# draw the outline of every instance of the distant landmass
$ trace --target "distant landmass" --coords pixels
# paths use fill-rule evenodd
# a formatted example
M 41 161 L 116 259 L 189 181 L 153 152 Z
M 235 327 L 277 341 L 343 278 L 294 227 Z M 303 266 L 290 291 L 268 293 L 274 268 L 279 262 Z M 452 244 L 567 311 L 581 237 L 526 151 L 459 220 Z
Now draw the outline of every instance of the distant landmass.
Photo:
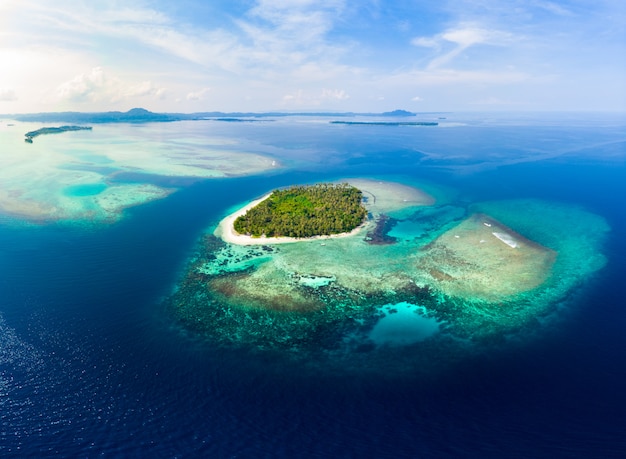
M 405 117 L 414 116 L 417 114 L 415 113 L 399 109 L 396 110 L 388 112 L 384 112 L 380 115 L 382 116 L 389 117 Z
M 384 121 L 352 121 L 341 120 L 337 121 L 331 121 L 330 124 L 360 125 L 371 125 L 394 126 L 437 126 L 439 122 L 426 122 L 422 121 L 414 122 L 406 122 Z
M 27 114 L 12 115 L 12 118 L 19 121 L 34 122 L 61 122 L 84 123 L 129 123 L 160 122 L 177 121 L 190 118 L 182 118 L 187 115 L 175 115 L 154 113 L 142 108 L 134 108 L 126 112 L 121 112 L 117 111 L 93 113 L 77 112 L 58 112 Z
M 33 138 L 34 138 L 40 135 L 55 134 L 71 131 L 88 130 L 92 130 L 92 127 L 88 126 L 75 126 L 71 126 L 49 127 L 40 128 L 40 129 L 28 132 L 25 135 L 25 141 L 28 143 L 33 143 Z
M 4 116 L 18 121 L 33 122 L 64 122 L 81 124 L 116 123 L 170 122 L 188 120 L 203 120 L 212 119 L 220 121 L 253 121 L 260 118 L 298 116 L 317 116 L 340 117 L 362 116 L 383 117 L 409 117 L 416 116 L 416 113 L 403 110 L 397 110 L 380 113 L 357 113 L 353 112 L 337 113 L 324 112 L 306 113 L 294 113 L 272 112 L 257 113 L 249 112 L 214 112 L 180 113 L 157 113 L 141 108 L 134 108 L 126 112 L 115 111 L 90 113 L 86 112 L 58 112 L 4 115 Z

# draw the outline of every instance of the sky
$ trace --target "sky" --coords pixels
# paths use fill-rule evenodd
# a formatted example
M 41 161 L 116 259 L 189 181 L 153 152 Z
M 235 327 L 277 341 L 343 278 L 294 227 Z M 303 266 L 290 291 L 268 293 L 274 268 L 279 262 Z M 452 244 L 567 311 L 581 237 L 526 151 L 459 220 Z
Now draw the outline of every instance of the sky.
M 626 111 L 626 0 L 157 0 L 0 0 L 0 113 L 127 110 L 137 106 L 159 112 L 242 111 L 339 111 L 378 112 L 401 109 L 417 112 L 438 111 Z

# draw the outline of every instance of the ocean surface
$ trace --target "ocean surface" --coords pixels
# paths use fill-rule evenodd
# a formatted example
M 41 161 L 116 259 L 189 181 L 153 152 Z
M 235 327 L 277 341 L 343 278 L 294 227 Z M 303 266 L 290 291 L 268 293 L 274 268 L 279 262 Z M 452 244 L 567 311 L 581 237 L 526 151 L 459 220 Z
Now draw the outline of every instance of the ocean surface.
M 151 140 L 147 148 L 163 139 L 181 139 L 202 149 L 203 138 L 223 140 L 224 148 L 271 157 L 281 167 L 249 176 L 196 179 L 124 172 L 114 176 L 121 183 L 139 182 L 178 188 L 165 198 L 126 209 L 119 221 L 22 221 L 17 217 L 0 219 L 0 457 L 14 457 L 415 458 L 626 458 L 626 118 L 612 114 L 452 114 L 423 115 L 422 119 L 439 121 L 439 126 L 330 125 L 327 118 L 291 117 L 261 122 L 200 121 L 102 127 L 110 138 L 98 148 L 115 148 L 131 135 Z M 607 263 L 572 288 L 560 306 L 558 318 L 513 346 L 501 345 L 451 362 L 428 377 L 409 365 L 403 373 L 371 365 L 364 371 L 339 372 L 334 364 L 311 367 L 274 351 L 265 353 L 242 346 L 219 346 L 181 325 L 165 306 L 203 235 L 233 209 L 277 187 L 343 178 L 370 177 L 385 180 L 415 181 L 453 190 L 460 202 L 535 199 L 575 206 L 603 218 L 611 230 L 599 249 Z M 57 150 L 76 148 L 74 143 L 90 132 L 49 135 Z M 101 187 L 74 188 L 76 196 L 98 194 Z

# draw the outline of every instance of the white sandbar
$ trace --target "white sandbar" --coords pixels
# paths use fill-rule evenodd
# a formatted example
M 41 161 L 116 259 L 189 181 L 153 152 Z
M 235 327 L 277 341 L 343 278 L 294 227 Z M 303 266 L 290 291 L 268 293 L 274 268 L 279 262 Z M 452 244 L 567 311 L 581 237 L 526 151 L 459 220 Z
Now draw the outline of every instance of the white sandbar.
M 503 242 L 512 248 L 516 248 L 519 246 L 518 245 L 514 238 L 508 234 L 500 232 L 492 232 L 493 235 L 501 241 Z
M 361 190 L 366 200 L 365 205 L 368 210 L 374 214 L 387 213 L 412 207 L 433 205 L 436 202 L 434 198 L 425 192 L 417 188 L 399 183 L 371 179 L 353 178 L 342 180 Z

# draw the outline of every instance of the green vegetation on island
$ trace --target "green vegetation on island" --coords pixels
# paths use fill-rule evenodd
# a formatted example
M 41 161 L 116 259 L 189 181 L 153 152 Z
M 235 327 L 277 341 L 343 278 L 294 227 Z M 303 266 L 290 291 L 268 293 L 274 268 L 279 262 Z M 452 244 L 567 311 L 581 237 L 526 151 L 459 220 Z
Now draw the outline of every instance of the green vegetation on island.
M 77 112 L 58 112 L 3 115 L 19 121 L 52 123 L 52 122 L 75 123 L 136 123 L 169 122 L 189 120 L 243 121 L 247 121 L 271 118 L 297 117 L 352 117 L 356 116 L 373 117 L 407 117 L 416 116 L 416 114 L 405 110 L 397 110 L 381 113 L 329 112 L 222 112 L 215 111 L 211 112 L 179 113 L 157 113 L 141 108 L 134 108 L 125 112 L 116 111 L 89 113 Z
M 367 216 L 367 212 L 362 203 L 362 191 L 348 184 L 317 184 L 309 186 L 296 186 L 286 189 L 274 191 L 270 196 L 235 220 L 234 228 L 238 233 L 251 235 L 257 237 L 264 235 L 268 237 L 309 237 L 344 233 L 352 230 L 361 224 Z
M 49 127 L 40 128 L 40 129 L 28 132 L 25 135 L 25 141 L 32 144 L 32 139 L 40 135 L 53 134 L 61 133 L 71 131 L 88 130 L 92 130 L 92 127 L 88 126 L 75 126 L 71 126 Z

